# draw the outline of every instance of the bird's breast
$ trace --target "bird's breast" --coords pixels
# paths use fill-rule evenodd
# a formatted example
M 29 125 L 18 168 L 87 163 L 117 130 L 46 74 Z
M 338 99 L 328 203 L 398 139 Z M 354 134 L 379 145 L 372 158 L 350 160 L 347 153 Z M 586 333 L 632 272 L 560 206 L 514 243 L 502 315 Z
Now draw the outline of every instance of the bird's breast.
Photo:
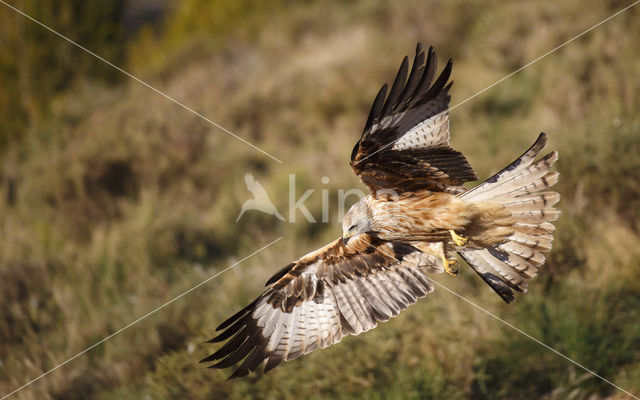
M 436 192 L 427 192 L 408 196 L 404 196 L 393 199 L 372 199 L 371 206 L 373 217 L 372 227 L 377 231 L 380 238 L 387 240 L 440 240 L 440 236 L 446 238 L 450 229 L 459 230 L 467 225 L 473 213 L 469 204 L 448 193 Z

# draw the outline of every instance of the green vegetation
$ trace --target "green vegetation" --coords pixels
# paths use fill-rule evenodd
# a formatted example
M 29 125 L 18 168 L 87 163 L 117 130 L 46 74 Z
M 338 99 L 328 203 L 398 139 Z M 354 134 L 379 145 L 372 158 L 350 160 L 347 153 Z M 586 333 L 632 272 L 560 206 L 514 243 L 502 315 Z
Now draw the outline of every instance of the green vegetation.
M 112 84 L 123 80 L 120 72 L 92 57 L 87 57 L 86 53 L 3 5 L 0 9 L 0 41 L 2 48 L 0 55 L 0 75 L 2 79 L 0 94 L 0 150 L 10 142 L 19 139 L 34 121 L 47 118 L 57 95 L 71 88 L 83 79 Z M 126 57 L 126 49 L 121 45 L 126 33 L 121 23 L 125 7 L 124 0 L 104 2 L 79 0 L 50 2 L 42 2 L 34 0 L 14 1 L 12 5 L 64 35 L 117 64 L 122 63 Z
M 297 174 L 298 195 L 310 187 L 317 191 L 307 205 L 314 215 L 321 216 L 319 189 L 361 187 L 346 162 L 380 83 L 393 77 L 403 55 L 412 53 L 417 40 L 435 46 L 441 60 L 454 57 L 454 105 L 627 5 L 625 1 L 433 1 L 279 2 L 186 0 L 174 3 L 162 25 L 124 35 L 120 17 L 127 4 L 89 1 L 65 9 L 26 0 L 12 3 L 280 159 L 279 164 L 0 5 L 0 127 L 0 395 L 13 390 L 282 235 L 285 239 L 58 369 L 14 396 L 21 399 L 344 398 L 378 399 L 457 398 L 535 399 L 626 398 L 622 393 L 442 289 L 371 332 L 281 366 L 269 374 L 226 382 L 229 371 L 209 370 L 197 363 L 215 347 L 204 343 L 224 318 L 256 296 L 267 278 L 281 266 L 339 235 L 339 224 L 280 223 L 270 216 L 250 212 L 234 223 L 242 203 L 248 197 L 242 177 L 246 171 L 255 174 L 286 217 L 289 173 Z M 635 7 L 452 111 L 452 145 L 465 153 L 483 178 L 522 153 L 542 129 L 550 135 L 549 147 L 560 150 L 560 216 L 553 253 L 526 295 L 507 306 L 467 268 L 460 277 L 434 276 L 437 281 L 634 394 L 640 395 L 640 74 L 638 45 L 640 8 Z

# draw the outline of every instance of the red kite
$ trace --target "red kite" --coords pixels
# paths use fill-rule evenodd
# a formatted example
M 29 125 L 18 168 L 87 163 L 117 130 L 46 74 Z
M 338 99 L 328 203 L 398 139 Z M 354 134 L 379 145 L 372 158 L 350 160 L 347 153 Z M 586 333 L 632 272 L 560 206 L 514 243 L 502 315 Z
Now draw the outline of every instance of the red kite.
M 529 150 L 501 171 L 469 191 L 461 185 L 478 178 L 463 154 L 449 147 L 449 112 L 451 59 L 434 82 L 437 60 L 432 47 L 426 53 L 419 43 L 411 70 L 405 57 L 389 93 L 385 84 L 375 98 L 362 135 L 351 154 L 351 168 L 370 189 L 370 194 L 352 206 L 343 219 L 342 237 L 286 266 L 267 281 L 265 291 L 254 301 L 221 324 L 217 329 L 221 333 L 210 341 L 227 343 L 202 362 L 218 361 L 211 367 L 224 368 L 240 364 L 231 377 L 243 376 L 260 368 L 266 373 L 280 363 L 339 342 L 346 335 L 356 335 L 376 327 L 378 322 L 386 321 L 435 289 L 425 273 L 445 271 L 452 275 L 458 274 L 454 253 L 459 254 L 506 303 L 514 300 L 514 291 L 526 292 L 528 279 L 534 277 L 545 260 L 543 253 L 551 249 L 553 224 L 559 212 L 553 207 L 560 195 L 546 190 L 558 181 L 558 173 L 550 170 L 558 157 L 555 151 L 535 160 L 547 141 L 543 132 Z

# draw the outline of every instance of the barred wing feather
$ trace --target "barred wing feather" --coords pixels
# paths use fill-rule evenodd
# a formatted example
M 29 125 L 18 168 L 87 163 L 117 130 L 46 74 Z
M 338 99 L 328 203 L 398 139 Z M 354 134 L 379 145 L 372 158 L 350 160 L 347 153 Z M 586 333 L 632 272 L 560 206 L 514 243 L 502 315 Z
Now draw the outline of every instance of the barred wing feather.
M 425 52 L 419 42 L 410 74 L 408 70 L 408 57 L 404 59 L 387 97 L 387 84 L 384 84 L 374 101 L 361 138 L 352 150 L 351 161 L 352 168 L 373 193 L 381 189 L 392 189 L 399 193 L 421 190 L 443 191 L 452 186 L 458 186 L 467 181 L 477 180 L 477 176 L 463 154 L 449 147 L 449 130 L 448 107 L 450 99 L 449 90 L 453 82 L 448 83 L 452 66 L 450 59 L 434 83 L 435 74 L 437 67 L 437 56 L 431 47 Z
M 221 348 L 201 362 L 217 361 L 211 367 L 224 368 L 240 364 L 231 377 L 239 377 L 262 368 L 266 373 L 283 361 L 291 360 L 309 352 L 340 342 L 345 335 L 356 335 L 376 327 L 378 322 L 387 321 L 434 289 L 420 267 L 420 251 L 408 244 L 381 242 L 367 234 L 354 237 L 346 246 L 340 239 L 312 253 L 289 265 L 268 281 L 266 290 L 256 300 L 221 324 L 217 329 L 221 333 L 209 342 L 226 342 Z

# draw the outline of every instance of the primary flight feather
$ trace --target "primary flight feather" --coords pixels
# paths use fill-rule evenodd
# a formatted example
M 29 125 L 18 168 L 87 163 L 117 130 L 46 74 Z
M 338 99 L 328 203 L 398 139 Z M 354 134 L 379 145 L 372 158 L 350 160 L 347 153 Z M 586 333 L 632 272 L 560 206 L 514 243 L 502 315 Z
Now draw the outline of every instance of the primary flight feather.
M 547 140 L 543 132 L 526 152 L 504 169 L 471 190 L 461 184 L 478 179 L 465 156 L 450 147 L 448 111 L 451 67 L 450 59 L 436 80 L 437 57 L 431 47 L 426 52 L 418 43 L 411 70 L 406 56 L 388 94 L 386 83 L 375 98 L 362 135 L 351 154 L 351 167 L 370 190 L 370 194 L 352 206 L 343 219 L 342 237 L 286 266 L 267 281 L 266 289 L 257 299 L 222 323 L 217 329 L 220 333 L 209 342 L 225 342 L 218 350 L 201 362 L 215 362 L 214 368 L 237 367 L 231 377 L 243 376 L 259 369 L 269 371 L 280 363 L 338 342 L 346 335 L 355 335 L 376 327 L 378 322 L 386 321 L 435 289 L 425 273 L 442 272 L 458 275 L 453 253 L 458 253 L 505 302 L 514 301 L 514 292 L 526 292 L 528 279 L 533 278 L 545 259 L 543 253 L 551 249 L 553 226 L 550 222 L 557 218 L 558 212 L 553 206 L 560 199 L 557 193 L 545 190 L 557 183 L 558 173 L 550 170 L 558 156 L 554 151 L 536 160 Z

